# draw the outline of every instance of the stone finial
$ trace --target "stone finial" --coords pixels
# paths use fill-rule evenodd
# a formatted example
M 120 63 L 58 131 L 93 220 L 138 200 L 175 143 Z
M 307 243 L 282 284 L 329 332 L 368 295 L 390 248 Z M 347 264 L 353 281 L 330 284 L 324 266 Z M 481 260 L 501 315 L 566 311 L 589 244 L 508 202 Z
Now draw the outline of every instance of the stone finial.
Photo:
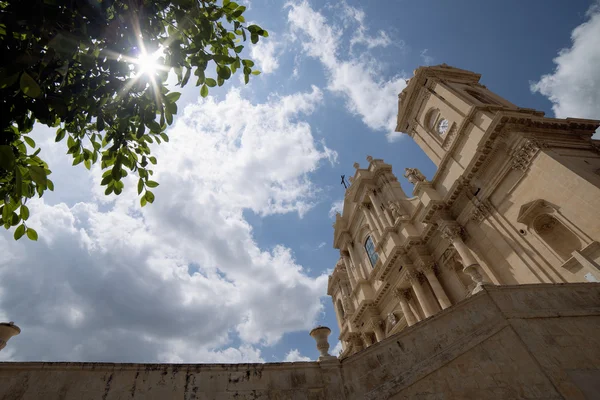
M 354 177 L 349 177 L 348 180 L 350 183 L 351 185 L 354 181 Z
M 0 350 L 4 348 L 10 338 L 17 335 L 21 333 L 21 329 L 17 326 L 12 321 L 8 323 L 0 323 Z
M 366 157 L 366 159 L 370 164 L 373 160 L 373 157 L 369 155 Z
M 336 356 L 331 356 L 328 352 L 330 346 L 328 342 L 328 337 L 331 332 L 330 328 L 323 326 L 318 326 L 310 331 L 310 336 L 314 338 L 317 343 L 317 348 L 319 351 L 320 355 L 318 359 L 320 361 L 330 359 L 336 359 Z
M 405 171 L 404 175 L 411 183 L 416 185 L 417 183 L 426 181 L 426 177 L 416 168 L 406 168 Z
M 360 164 L 356 162 L 353 164 L 353 166 L 355 169 L 359 169 L 360 168 Z

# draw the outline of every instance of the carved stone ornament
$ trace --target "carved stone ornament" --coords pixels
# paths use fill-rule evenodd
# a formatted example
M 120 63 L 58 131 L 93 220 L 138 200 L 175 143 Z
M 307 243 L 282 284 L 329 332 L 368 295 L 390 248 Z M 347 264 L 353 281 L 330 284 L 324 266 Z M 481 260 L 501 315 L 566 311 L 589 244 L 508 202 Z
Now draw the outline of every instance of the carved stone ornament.
M 443 238 L 447 240 L 452 241 L 458 238 L 462 238 L 464 234 L 464 232 L 463 228 L 459 225 L 446 225 L 448 226 L 444 226 L 441 230 L 441 235 Z
M 453 124 L 450 130 L 446 135 L 446 137 L 442 146 L 444 150 L 448 150 L 454 141 L 457 135 L 458 130 L 456 126 L 456 124 Z
M 398 287 L 393 290 L 393 296 L 399 300 L 403 300 L 410 301 L 411 297 L 411 294 L 409 289 L 401 288 Z
M 396 316 L 393 312 L 389 312 L 387 316 L 387 320 L 390 326 L 394 326 L 397 324 L 398 320 Z
M 373 157 L 369 155 L 368 155 L 366 159 L 370 164 L 373 160 Z
M 533 159 L 538 152 L 541 147 L 546 147 L 545 144 L 534 140 L 526 140 L 516 151 L 513 156 L 512 163 L 511 167 L 514 169 L 524 171 L 528 169 Z
M 360 164 L 356 162 L 353 164 L 353 166 L 355 169 L 359 169 L 360 168 Z
M 417 183 L 426 181 L 426 179 L 424 175 L 416 168 L 406 168 L 405 171 L 404 176 L 413 184 L 417 184 Z
M 471 214 L 470 219 L 477 222 L 481 222 L 488 217 L 491 213 L 491 209 L 487 203 L 485 202 L 481 202 L 480 204 L 476 205 Z
M 419 270 L 426 274 L 430 273 L 437 274 L 437 272 L 438 272 L 436 263 L 433 261 L 425 261 L 420 263 L 422 264 L 419 266 Z
M 354 310 L 354 306 L 349 296 L 343 296 L 342 301 L 343 306 L 347 313 L 350 314 L 354 313 L 355 309 Z

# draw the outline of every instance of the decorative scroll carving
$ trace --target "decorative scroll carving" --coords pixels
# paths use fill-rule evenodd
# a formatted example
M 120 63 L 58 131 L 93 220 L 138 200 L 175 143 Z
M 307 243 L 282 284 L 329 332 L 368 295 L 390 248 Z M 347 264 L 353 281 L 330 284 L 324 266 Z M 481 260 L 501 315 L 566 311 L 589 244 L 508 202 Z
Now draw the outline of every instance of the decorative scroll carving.
M 404 176 L 413 184 L 417 184 L 417 183 L 426 181 L 426 177 L 416 168 L 406 168 L 405 171 Z
M 392 327 L 396 325 L 398 321 L 398 320 L 396 316 L 393 312 L 389 312 L 387 316 L 387 320 L 390 326 Z
M 547 147 L 545 143 L 534 140 L 527 140 L 518 148 L 513 156 L 512 163 L 512 168 L 518 170 L 524 171 L 528 169 L 533 159 L 540 149 L 541 148 Z

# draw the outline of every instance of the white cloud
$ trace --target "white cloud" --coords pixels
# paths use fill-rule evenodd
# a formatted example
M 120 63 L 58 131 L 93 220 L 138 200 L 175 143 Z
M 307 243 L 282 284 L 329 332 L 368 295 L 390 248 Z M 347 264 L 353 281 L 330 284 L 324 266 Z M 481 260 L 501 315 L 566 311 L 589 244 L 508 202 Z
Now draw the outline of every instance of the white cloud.
M 0 233 L 0 315 L 22 327 L 23 332 L 9 342 L 12 360 L 69 360 L 147 362 L 263 362 L 260 347 L 274 344 L 287 332 L 310 329 L 324 309 L 319 299 L 326 292 L 327 275 L 310 277 L 306 269 L 296 263 L 290 249 L 279 245 L 267 251 L 258 247 L 242 211 L 249 209 L 261 215 L 295 212 L 301 215 L 312 207 L 316 189 L 307 176 L 331 156 L 316 143 L 309 126 L 302 118 L 322 102 L 322 93 L 314 86 L 310 92 L 272 98 L 265 104 L 252 104 L 233 89 L 222 102 L 209 98 L 188 107 L 169 132 L 170 143 L 156 147 L 155 180 L 160 182 L 154 203 L 140 210 L 133 178 L 128 176 L 123 194 L 99 205 L 88 198 L 71 205 L 31 200 L 29 225 L 39 230 L 39 242 L 14 241 L 9 231 Z M 50 164 L 56 183 L 66 182 L 73 171 L 64 161 Z M 101 173 L 95 168 L 92 181 L 84 181 L 78 190 L 89 193 L 90 184 L 97 185 Z M 57 184 L 57 194 L 64 188 Z
M 558 118 L 572 117 L 600 119 L 600 67 L 600 47 L 598 41 L 600 37 L 600 5 L 596 4 L 587 12 L 588 20 L 574 29 L 571 35 L 572 43 L 570 48 L 561 50 L 554 60 L 556 67 L 553 73 L 542 76 L 539 81 L 532 84 L 530 89 L 534 92 L 538 92 L 548 97 L 553 104 L 553 111 Z M 600 138 L 600 131 L 597 131 L 595 137 Z
M 428 49 L 423 49 L 420 53 L 420 57 L 422 58 L 423 62 L 423 64 L 427 66 L 432 64 L 434 59 L 433 57 L 428 54 L 427 55 Z
M 322 14 L 312 9 L 308 3 L 306 1 L 299 3 L 289 3 L 288 21 L 292 33 L 300 42 L 305 53 L 311 57 L 317 58 L 322 64 L 328 75 L 328 90 L 341 95 L 346 99 L 346 107 L 352 113 L 359 116 L 366 125 L 373 130 L 386 131 L 390 140 L 399 136 L 393 134 L 394 130 L 397 110 L 397 95 L 406 85 L 404 78 L 397 76 L 387 80 L 379 78 L 381 72 L 378 66 L 368 59 L 367 54 L 357 57 L 344 58 L 341 54 L 341 37 L 345 32 L 343 28 L 330 25 Z M 378 39 L 355 39 L 355 44 L 365 40 L 380 45 L 387 45 L 380 35 Z M 359 22 L 359 29 L 362 25 L 362 17 L 353 17 Z
M 352 28 L 353 33 L 350 39 L 350 48 L 352 52 L 355 45 L 363 45 L 370 49 L 377 47 L 386 47 L 392 44 L 392 40 L 386 32 L 382 30 L 378 31 L 377 35 L 373 36 L 368 36 L 368 28 L 365 23 L 365 15 L 364 11 L 358 8 L 350 6 L 345 0 L 339 3 L 342 12 L 341 14 L 347 28 Z M 400 41 L 398 44 L 403 47 L 404 43 Z
M 338 356 L 339 356 L 343 349 L 342 346 L 342 342 L 340 341 L 338 341 L 334 347 L 333 350 L 330 351 L 330 354 L 337 357 Z
M 291 349 L 286 355 L 284 359 L 285 362 L 293 362 L 302 361 L 304 362 L 311 361 L 311 358 L 306 356 L 302 356 L 299 350 L 297 349 Z
M 279 66 L 279 62 L 277 54 L 282 45 L 273 39 L 273 36 L 270 32 L 270 36 L 268 39 L 264 39 L 252 46 L 251 58 L 258 63 L 258 68 L 262 73 L 267 74 L 274 72 Z
M 333 202 L 331 206 L 328 214 L 331 219 L 335 218 L 336 213 L 341 213 L 343 210 L 343 199 L 341 199 Z
M 326 242 L 321 242 L 317 247 L 317 249 L 319 249 L 323 248 L 326 244 Z

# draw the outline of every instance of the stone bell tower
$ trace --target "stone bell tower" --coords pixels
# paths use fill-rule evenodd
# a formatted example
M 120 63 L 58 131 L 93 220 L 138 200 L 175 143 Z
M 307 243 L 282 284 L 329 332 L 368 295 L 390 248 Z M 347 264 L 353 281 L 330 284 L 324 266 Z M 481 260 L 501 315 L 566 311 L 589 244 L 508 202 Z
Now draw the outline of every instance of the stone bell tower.
M 559 119 L 546 117 L 543 112 L 517 106 L 482 85 L 479 74 L 445 65 L 418 68 L 399 97 L 397 131 L 408 134 L 437 166 L 436 174 L 429 180 L 416 168 L 405 168 L 404 175 L 414 186 L 411 196 L 404 193 L 387 163 L 369 156 L 365 169 L 355 164 L 356 171 L 345 194 L 343 212 L 337 215 L 334 227 L 334 247 L 340 249 L 340 258 L 330 278 L 328 292 L 334 302 L 344 350 L 342 357 L 350 355 L 435 315 L 478 293 L 487 285 L 551 284 L 600 281 L 600 145 L 592 136 L 599 125 L 598 121 L 571 118 Z

